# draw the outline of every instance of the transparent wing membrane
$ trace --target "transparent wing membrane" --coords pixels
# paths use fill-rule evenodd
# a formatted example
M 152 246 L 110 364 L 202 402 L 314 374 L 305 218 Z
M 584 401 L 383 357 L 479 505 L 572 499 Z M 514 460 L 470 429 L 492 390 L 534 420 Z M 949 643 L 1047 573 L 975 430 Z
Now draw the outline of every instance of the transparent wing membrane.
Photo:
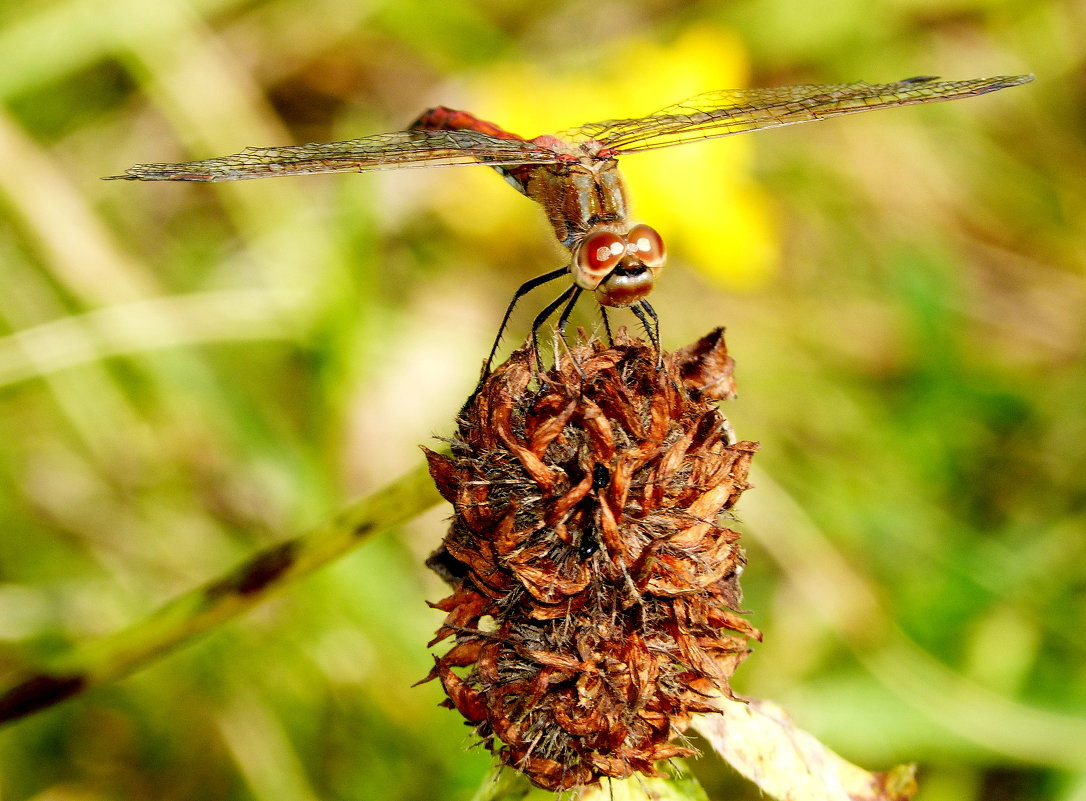
M 918 77 L 887 84 L 854 83 L 827 85 L 806 85 L 765 89 L 741 89 L 708 92 L 659 110 L 645 117 L 591 123 L 564 132 L 564 136 L 577 140 L 593 140 L 619 154 L 636 152 L 674 145 L 872 110 L 970 97 L 1029 82 L 1033 76 L 1012 76 L 958 81 L 942 81 L 932 77 Z
M 248 148 L 234 155 L 197 161 L 171 164 L 139 164 L 110 179 L 200 181 L 230 181 L 278 176 L 338 172 L 353 172 L 416 167 L 484 164 L 494 166 L 557 162 L 559 158 L 555 152 L 525 140 L 503 139 L 473 130 L 411 130 L 369 136 L 340 142 L 266 148 Z
M 602 158 L 876 109 L 965 98 L 1029 82 L 1033 76 L 1013 76 L 945 82 L 932 77 L 918 77 L 887 84 L 856 83 L 715 91 L 701 94 L 643 117 L 590 123 L 564 132 L 557 139 L 575 142 L 596 141 L 603 147 Z M 469 128 L 412 130 L 374 135 L 340 142 L 268 148 L 249 148 L 230 156 L 173 164 L 137 164 L 113 179 L 139 180 L 228 181 L 290 175 L 334 172 L 358 172 L 415 167 L 468 165 L 509 166 L 556 163 L 574 158 L 542 142 L 502 137 Z M 479 120 L 479 126 L 496 126 Z

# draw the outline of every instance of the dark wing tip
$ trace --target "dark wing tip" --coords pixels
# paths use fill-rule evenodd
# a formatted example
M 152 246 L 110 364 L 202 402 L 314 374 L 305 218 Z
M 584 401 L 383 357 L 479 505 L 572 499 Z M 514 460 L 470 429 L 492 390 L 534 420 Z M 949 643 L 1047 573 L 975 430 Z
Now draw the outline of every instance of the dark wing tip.
M 1034 74 L 1030 74 L 1006 76 L 997 76 L 992 78 L 982 79 L 990 84 L 990 89 L 995 90 L 1028 83 L 1034 81 Z M 923 84 L 941 80 L 941 76 L 926 75 L 906 78 L 898 82 L 902 84 Z
M 1008 86 L 1017 85 L 1031 82 L 1034 78 L 1034 74 L 1029 74 L 1001 76 L 997 76 L 986 80 L 999 83 Z M 929 75 L 922 75 L 903 79 L 898 83 L 924 83 L 941 80 L 941 76 Z

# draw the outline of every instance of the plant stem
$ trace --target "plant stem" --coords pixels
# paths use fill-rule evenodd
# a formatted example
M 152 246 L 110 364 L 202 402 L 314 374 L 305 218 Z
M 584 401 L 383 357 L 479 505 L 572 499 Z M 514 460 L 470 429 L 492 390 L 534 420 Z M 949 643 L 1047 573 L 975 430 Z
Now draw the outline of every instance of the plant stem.
M 264 550 L 220 578 L 172 600 L 140 622 L 98 640 L 86 643 L 0 680 L 0 724 L 13 721 L 56 704 L 81 692 L 119 679 L 163 657 L 171 651 L 257 605 L 275 591 L 346 554 L 367 537 L 403 523 L 441 500 L 424 464 L 349 506 L 330 521 L 307 533 Z

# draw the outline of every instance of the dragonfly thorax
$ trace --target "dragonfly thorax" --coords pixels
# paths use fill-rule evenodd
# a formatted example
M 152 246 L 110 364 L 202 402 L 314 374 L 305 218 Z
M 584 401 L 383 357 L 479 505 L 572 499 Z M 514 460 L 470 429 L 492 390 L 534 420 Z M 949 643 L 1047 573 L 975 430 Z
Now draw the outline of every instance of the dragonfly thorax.
M 652 227 L 637 223 L 624 234 L 618 233 L 613 226 L 600 226 L 590 232 L 573 246 L 570 268 L 575 284 L 581 289 L 593 291 L 597 300 L 601 305 L 613 307 L 629 306 L 644 298 L 651 290 L 667 258 L 662 238 Z
M 588 157 L 551 164 L 529 165 L 503 170 L 506 179 L 527 196 L 541 205 L 559 242 L 569 248 L 596 228 L 602 226 L 628 227 L 628 205 L 626 189 L 614 159 L 594 160 Z

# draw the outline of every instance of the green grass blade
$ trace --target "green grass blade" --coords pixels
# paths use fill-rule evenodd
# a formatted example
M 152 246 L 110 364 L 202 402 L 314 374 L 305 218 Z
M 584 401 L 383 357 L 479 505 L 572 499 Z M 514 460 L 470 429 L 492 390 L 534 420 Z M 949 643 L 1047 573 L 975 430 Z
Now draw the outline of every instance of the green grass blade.
M 440 498 L 423 464 L 394 482 L 354 503 L 328 522 L 307 533 L 261 552 L 225 575 L 170 602 L 135 625 L 67 652 L 5 679 L 0 685 L 0 724 L 17 720 L 89 689 L 122 678 L 260 603 L 266 596 L 348 552 L 367 537 L 400 524 L 434 505 Z

